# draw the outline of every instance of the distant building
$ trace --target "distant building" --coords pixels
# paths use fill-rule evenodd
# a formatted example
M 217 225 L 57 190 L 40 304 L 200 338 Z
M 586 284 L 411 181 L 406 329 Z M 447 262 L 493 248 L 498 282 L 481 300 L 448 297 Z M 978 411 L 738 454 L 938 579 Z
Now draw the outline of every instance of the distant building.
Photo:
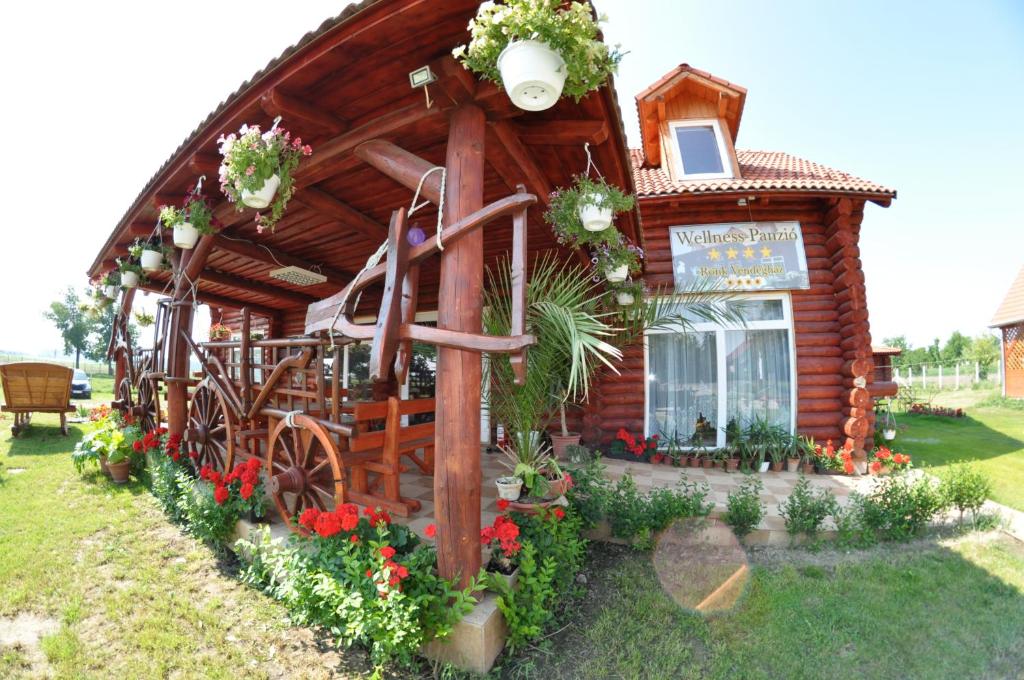
M 1002 352 L 1001 356 L 1003 395 L 1007 397 L 1024 398 L 1024 267 L 1022 267 L 994 316 L 989 326 L 1000 330 Z

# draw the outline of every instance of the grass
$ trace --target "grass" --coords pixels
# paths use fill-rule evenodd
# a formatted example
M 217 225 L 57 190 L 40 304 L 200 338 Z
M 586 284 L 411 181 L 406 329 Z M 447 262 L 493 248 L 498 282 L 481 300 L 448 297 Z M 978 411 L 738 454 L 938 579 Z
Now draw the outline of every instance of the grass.
M 1024 414 L 1019 410 L 990 401 L 995 393 L 988 391 L 962 390 L 958 392 L 941 393 L 933 402 L 939 405 L 964 408 L 967 416 L 958 419 L 936 416 L 914 415 L 897 415 L 899 433 L 894 443 L 896 450 L 911 454 L 916 465 L 926 464 L 939 472 L 950 463 L 960 460 L 976 461 L 979 468 L 989 476 L 993 483 L 993 500 L 1024 512 Z
M 219 563 L 210 549 L 169 524 L 144 485 L 137 482 L 119 488 L 95 472 L 78 477 L 67 454 L 85 426 L 72 426 L 72 437 L 60 437 L 55 416 L 38 416 L 28 434 L 11 440 L 8 415 L 0 423 L 0 617 L 31 613 L 60 623 L 58 631 L 43 638 L 39 645 L 53 675 L 59 678 L 156 677 L 327 677 L 333 673 L 348 673 L 357 678 L 366 668 L 365 654 L 337 655 L 317 633 L 288 625 L 286 612 L 276 603 L 233 579 L 234 565 Z M 2 649 L 0 676 L 39 675 L 39 669 L 26 670 L 25 658 L 16 650 Z
M 1024 636 L 1024 547 L 1012 539 L 975 536 L 939 544 L 915 545 L 913 550 L 884 548 L 864 554 L 838 557 L 837 564 L 798 564 L 780 567 L 754 566 L 749 588 L 734 611 L 707 618 L 681 608 L 660 589 L 649 556 L 613 546 L 593 546 L 587 598 L 573 608 L 572 621 L 565 631 L 541 644 L 530 656 L 505 662 L 502 677 L 667 679 L 674 678 L 882 678 L 1017 677 L 1024 664 L 1024 651 L 1018 643 Z

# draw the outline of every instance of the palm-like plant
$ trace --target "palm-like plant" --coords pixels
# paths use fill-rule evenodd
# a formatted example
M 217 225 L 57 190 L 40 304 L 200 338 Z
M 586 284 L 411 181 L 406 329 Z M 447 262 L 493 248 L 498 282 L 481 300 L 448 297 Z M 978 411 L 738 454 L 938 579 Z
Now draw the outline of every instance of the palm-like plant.
M 509 431 L 514 456 L 513 463 L 521 471 L 528 468 L 545 473 L 558 470 L 553 458 L 543 456 L 541 434 L 559 413 L 563 434 L 568 435 L 564 409 L 568 402 L 586 401 L 592 379 L 602 365 L 616 371 L 614 363 L 621 358 L 623 348 L 643 338 L 644 332 L 671 324 L 688 328 L 694 319 L 742 323 L 742 313 L 734 306 L 722 304 L 728 296 L 697 289 L 687 295 L 638 299 L 626 307 L 606 305 L 607 294 L 583 267 L 549 253 L 536 257 L 526 290 L 526 332 L 534 336 L 538 342 L 528 349 L 525 384 L 516 385 L 508 355 L 490 355 L 490 411 Z M 511 330 L 512 283 L 509 262 L 501 261 L 496 269 L 487 271 L 489 285 L 485 293 L 484 332 L 493 335 L 508 335 Z

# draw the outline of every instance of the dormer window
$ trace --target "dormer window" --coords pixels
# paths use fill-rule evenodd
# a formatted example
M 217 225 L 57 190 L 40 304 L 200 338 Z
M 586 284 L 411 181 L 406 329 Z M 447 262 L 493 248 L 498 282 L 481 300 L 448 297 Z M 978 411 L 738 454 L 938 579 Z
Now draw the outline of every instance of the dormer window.
M 674 121 L 669 124 L 671 138 L 675 143 L 675 167 L 677 180 L 732 178 L 733 174 L 721 127 L 717 119 Z

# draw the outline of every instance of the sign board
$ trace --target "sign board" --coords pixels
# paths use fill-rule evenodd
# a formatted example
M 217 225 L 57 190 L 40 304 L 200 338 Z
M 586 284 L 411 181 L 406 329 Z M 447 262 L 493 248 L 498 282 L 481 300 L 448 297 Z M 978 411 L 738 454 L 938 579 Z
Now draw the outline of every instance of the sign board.
M 799 223 L 794 221 L 782 222 L 755 222 L 676 226 L 669 228 L 675 290 L 680 293 L 689 292 L 695 289 L 721 291 L 765 291 L 809 288 L 806 257 Z

